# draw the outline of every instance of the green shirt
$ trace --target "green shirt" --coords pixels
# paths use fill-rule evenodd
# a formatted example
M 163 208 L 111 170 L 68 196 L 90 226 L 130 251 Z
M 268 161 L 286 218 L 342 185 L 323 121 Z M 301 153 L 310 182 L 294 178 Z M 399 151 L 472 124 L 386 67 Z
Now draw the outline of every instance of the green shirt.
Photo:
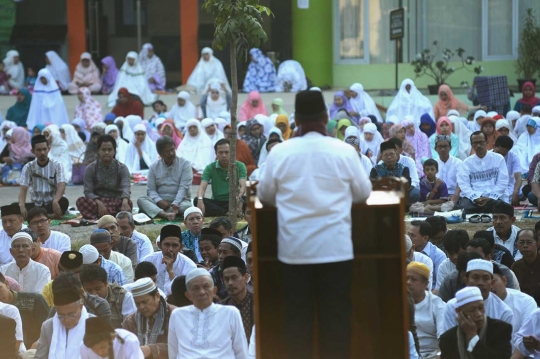
M 228 168 L 222 168 L 218 160 L 206 166 L 203 173 L 202 177 L 202 181 L 209 182 L 211 181 L 212 195 L 213 193 L 212 199 L 220 201 L 229 201 L 229 183 Z M 246 167 L 242 162 L 236 161 L 237 173 L 237 178 L 238 180 L 247 178 L 247 171 Z M 237 185 L 239 188 L 239 181 Z

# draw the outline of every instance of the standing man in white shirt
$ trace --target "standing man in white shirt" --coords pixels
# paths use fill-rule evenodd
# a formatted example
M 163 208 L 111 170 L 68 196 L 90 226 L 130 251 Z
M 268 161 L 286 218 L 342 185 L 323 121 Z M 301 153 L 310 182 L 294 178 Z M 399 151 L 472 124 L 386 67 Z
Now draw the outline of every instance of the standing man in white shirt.
M 27 213 L 27 221 L 31 230 L 33 230 L 39 238 L 42 247 L 56 250 L 62 253 L 66 251 L 71 251 L 71 240 L 69 236 L 63 233 L 56 231 L 52 231 L 50 228 L 50 219 L 48 218 L 47 211 L 44 207 L 34 207 Z
M 456 207 L 464 209 L 466 213 L 472 213 L 476 212 L 487 213 L 491 213 L 496 202 L 500 200 L 507 201 L 508 172 L 505 160 L 501 155 L 487 150 L 487 138 L 485 134 L 480 131 L 475 131 L 470 137 L 472 147 L 476 153 L 465 159 L 458 172 L 457 180 L 461 193 L 459 202 Z
M 295 121 L 298 126 L 295 137 L 276 146 L 269 155 L 265 167 L 262 171 L 258 188 L 258 194 L 262 202 L 277 207 L 278 227 L 278 258 L 281 263 L 283 283 L 286 301 L 286 322 L 285 333 L 288 355 L 292 358 L 302 358 L 311 352 L 315 303 L 318 302 L 319 337 L 325 339 L 319 341 L 320 358 L 347 358 L 350 352 L 352 307 L 350 298 L 353 252 L 351 220 L 350 212 L 352 204 L 365 201 L 371 192 L 372 186 L 356 152 L 351 146 L 327 135 L 326 128 L 328 116 L 322 93 L 317 91 L 303 91 L 296 94 L 295 111 Z
M 436 176 L 441 179 L 446 183 L 450 200 L 456 203 L 459 198 L 459 188 L 457 184 L 457 173 L 463 162 L 459 158 L 449 155 L 452 149 L 450 136 L 444 135 L 437 135 L 435 139 L 435 151 L 439 154 L 439 158 L 436 159 L 439 167 L 439 171 Z
M 135 224 L 132 213 L 125 211 L 120 211 L 116 216 L 116 218 L 121 237 L 122 236 L 132 239 L 137 245 L 138 258 L 141 259 L 154 252 L 154 249 L 150 240 L 145 234 L 138 232 L 135 228 Z

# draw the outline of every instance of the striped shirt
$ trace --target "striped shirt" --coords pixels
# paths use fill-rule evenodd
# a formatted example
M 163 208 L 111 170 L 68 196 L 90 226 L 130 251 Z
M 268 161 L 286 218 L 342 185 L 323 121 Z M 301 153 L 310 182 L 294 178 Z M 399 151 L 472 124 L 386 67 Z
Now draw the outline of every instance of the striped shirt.
M 36 206 L 40 206 L 51 203 L 55 197 L 58 183 L 67 183 L 64 170 L 61 164 L 49 158 L 48 164 L 43 167 L 38 164 L 36 159 L 24 165 L 21 175 L 21 186 L 29 187 L 30 196 L 31 200 Z
M 108 277 L 108 283 L 116 283 L 123 287 L 127 282 L 124 273 L 119 265 L 106 259 L 101 255 L 101 267 L 105 269 L 107 273 Z

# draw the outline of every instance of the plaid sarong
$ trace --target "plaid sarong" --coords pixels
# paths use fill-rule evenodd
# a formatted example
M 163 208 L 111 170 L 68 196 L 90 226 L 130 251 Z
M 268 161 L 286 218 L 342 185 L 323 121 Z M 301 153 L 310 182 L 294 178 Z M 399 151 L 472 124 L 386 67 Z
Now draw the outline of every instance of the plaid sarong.
M 487 106 L 490 111 L 495 111 L 500 114 L 504 114 L 505 109 L 509 104 L 509 93 L 507 81 L 507 76 L 477 76 L 474 80 L 476 86 L 478 101 L 481 105 Z
M 77 207 L 83 218 L 88 219 L 94 220 L 99 218 L 98 213 L 98 206 L 94 200 L 86 197 L 79 197 L 76 202 Z M 107 209 L 109 215 L 116 216 L 121 210 L 122 202 L 122 198 L 111 198 L 101 197 L 100 200 L 105 206 Z M 128 200 L 129 208 L 133 208 L 132 200 Z

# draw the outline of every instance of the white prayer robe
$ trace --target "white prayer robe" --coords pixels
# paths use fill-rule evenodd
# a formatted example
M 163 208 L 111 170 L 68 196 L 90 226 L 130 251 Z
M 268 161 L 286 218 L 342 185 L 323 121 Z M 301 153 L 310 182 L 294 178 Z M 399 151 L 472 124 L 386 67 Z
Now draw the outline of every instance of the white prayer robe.
M 449 158 L 445 163 L 438 157 L 436 160 L 438 164 L 438 170 L 437 177 L 443 180 L 447 186 L 449 195 L 453 195 L 455 193 L 457 185 L 457 174 L 459 169 L 463 162 L 459 159 L 453 156 L 449 156 Z
M 33 129 L 36 125 L 50 122 L 59 126 L 69 123 L 69 119 L 64 101 L 59 88 L 53 76 L 48 69 L 41 69 L 38 73 L 37 79 L 35 84 L 27 120 L 27 127 Z M 47 78 L 47 84 L 43 85 L 40 79 L 42 77 Z
M 455 263 L 454 265 L 449 258 L 447 258 L 439 265 L 437 273 L 437 282 L 435 288 L 437 290 L 439 290 L 441 285 L 448 274 L 449 274 L 456 269 Z
M 461 196 L 469 199 L 472 201 L 480 197 L 488 197 L 495 200 L 499 199 L 507 201 L 507 197 L 508 173 L 506 163 L 502 155 L 487 151 L 485 156 L 481 160 L 475 153 L 464 160 L 462 166 L 458 169 L 457 180 L 458 184 L 461 190 Z
M 526 356 L 531 356 L 535 359 L 540 359 L 540 351 L 536 350 L 532 351 L 527 350 L 523 344 L 523 337 L 533 336 L 540 339 L 540 309 L 535 309 L 528 317 L 524 319 L 523 323 L 519 329 L 516 333 L 514 337 L 516 346 L 520 351 L 520 352 Z
M 132 234 L 131 239 L 132 239 L 136 242 L 138 250 L 138 258 L 143 258 L 152 253 L 154 253 L 154 249 L 152 244 L 149 238 L 144 234 L 139 232 L 135 229 Z
M 496 295 L 494 293 L 490 293 L 488 297 L 484 302 L 485 310 L 485 314 L 489 317 L 493 319 L 501 320 L 509 324 L 513 325 L 514 317 L 512 309 L 506 304 Z M 443 327 L 444 332 L 456 326 L 457 326 L 456 299 L 455 297 L 447 302 L 445 313 L 444 328 Z
M 525 320 L 533 312 L 537 309 L 537 304 L 535 300 L 530 295 L 525 294 L 518 290 L 507 288 L 507 295 L 505 299 L 504 298 L 504 303 L 509 306 L 512 310 L 514 316 L 512 326 L 513 324 L 513 333 L 517 333 L 520 328 Z M 517 338 L 514 334 L 512 343 L 515 348 Z
M 446 304 L 441 298 L 431 293 L 430 291 L 426 291 L 426 296 L 422 302 L 415 304 L 415 320 L 420 348 L 419 356 L 426 357 L 435 355 L 438 351 L 438 339 L 444 332 L 444 316 Z
M 11 248 L 11 243 L 12 241 L 10 236 L 2 229 L 0 232 L 0 265 L 3 265 L 9 263 L 13 261 L 13 257 L 12 257 L 9 249 Z
M 211 54 L 209 60 L 207 61 L 201 56 L 200 60 L 187 80 L 187 84 L 195 87 L 198 93 L 202 93 L 206 91 L 209 83 L 217 80 L 217 82 L 226 84 L 226 87 L 230 93 L 231 89 L 222 64 L 220 60 L 213 56 L 213 50 L 209 48 L 205 48 L 201 51 L 201 55 L 205 53 Z
M 152 263 L 156 266 L 158 272 L 157 277 L 156 283 L 159 289 L 163 290 L 167 295 L 170 294 L 170 287 L 169 289 L 169 293 L 166 289 L 166 285 L 172 282 L 166 270 L 166 265 L 162 262 L 163 256 L 163 252 L 155 252 L 145 257 L 142 261 L 148 261 Z M 173 265 L 173 271 L 176 276 L 185 276 L 191 270 L 196 268 L 196 264 L 189 258 L 181 253 L 178 253 L 177 257 Z
M 27 266 L 20 270 L 15 261 L 4 265 L 0 268 L 0 272 L 16 280 L 22 288 L 23 292 L 41 293 L 44 287 L 51 279 L 50 271 L 48 267 L 40 263 L 30 260 Z
M 200 310 L 192 305 L 185 307 L 178 308 L 172 312 L 170 318 L 168 340 L 168 353 L 170 359 L 194 359 L 198 358 L 211 359 L 248 359 L 247 341 L 239 310 L 233 306 L 225 306 L 218 304 L 212 304 L 207 308 Z
M 110 256 L 108 260 L 118 265 L 122 270 L 125 275 L 127 283 L 131 283 L 134 282 L 134 272 L 132 262 L 130 258 L 119 252 L 112 250 Z
M 23 334 L 22 321 L 19 310 L 16 306 L 0 302 L 0 315 L 13 319 L 16 323 L 15 332 L 15 339 L 18 341 L 23 341 Z M 24 346 L 23 342 L 20 346 Z
M 115 329 L 116 334 L 123 339 L 124 342 L 122 344 L 116 337 L 113 343 L 113 350 L 115 359 L 144 359 L 144 356 L 140 348 L 140 344 L 138 339 L 136 335 L 126 330 L 122 329 Z M 82 342 L 80 350 L 80 359 L 103 359 L 102 357 L 94 353 L 91 349 L 87 347 Z
M 45 242 L 42 242 L 41 246 L 44 248 L 54 249 L 62 253 L 66 251 L 71 251 L 71 240 L 69 236 L 63 233 L 56 231 L 51 230 L 49 237 Z

